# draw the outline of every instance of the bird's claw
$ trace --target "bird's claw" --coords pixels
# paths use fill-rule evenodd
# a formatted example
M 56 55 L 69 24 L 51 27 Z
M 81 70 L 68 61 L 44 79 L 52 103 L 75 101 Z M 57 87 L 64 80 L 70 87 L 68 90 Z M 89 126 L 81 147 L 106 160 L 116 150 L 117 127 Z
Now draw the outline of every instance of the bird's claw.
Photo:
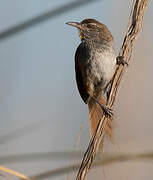
M 115 64 L 120 65 L 120 64 L 125 65 L 125 63 L 128 67 L 129 64 L 125 61 L 123 56 L 119 56 L 116 58 L 117 62 L 117 63 Z
M 102 105 L 102 108 L 106 116 L 112 117 L 113 115 L 113 110 L 105 105 Z
M 113 115 L 113 110 L 106 105 L 104 104 L 99 103 L 96 99 L 97 98 L 95 98 L 91 96 L 92 99 L 97 103 L 98 103 L 98 104 L 101 108 L 105 114 L 107 116 L 112 117 Z

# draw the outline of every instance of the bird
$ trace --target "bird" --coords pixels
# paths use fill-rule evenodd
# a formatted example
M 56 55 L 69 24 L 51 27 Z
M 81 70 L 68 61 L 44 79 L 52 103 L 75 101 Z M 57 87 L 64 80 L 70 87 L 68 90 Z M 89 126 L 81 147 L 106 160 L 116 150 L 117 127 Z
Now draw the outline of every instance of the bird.
M 94 19 L 85 19 L 80 22 L 67 22 L 66 24 L 74 27 L 78 29 L 81 42 L 76 50 L 75 57 L 75 73 L 77 86 L 81 97 L 85 104 L 87 104 L 89 108 L 90 124 L 90 134 L 92 137 L 96 130 L 99 120 L 103 113 L 111 117 L 113 113 L 111 108 L 107 107 L 106 103 L 108 99 L 107 95 L 108 89 L 112 81 L 116 68 L 117 62 L 115 54 L 114 45 L 114 40 L 112 35 L 107 26 L 98 21 Z M 112 128 L 111 121 L 108 122 L 106 126 L 106 131 L 109 137 L 113 136 L 112 135 Z

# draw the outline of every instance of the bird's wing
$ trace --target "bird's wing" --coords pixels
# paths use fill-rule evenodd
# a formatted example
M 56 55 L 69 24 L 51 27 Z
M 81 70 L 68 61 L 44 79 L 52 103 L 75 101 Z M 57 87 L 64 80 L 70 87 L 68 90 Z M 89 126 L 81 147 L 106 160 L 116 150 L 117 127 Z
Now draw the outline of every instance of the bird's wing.
M 87 103 L 89 96 L 83 83 L 83 80 L 81 71 L 80 67 L 80 63 L 82 60 L 83 54 L 81 54 L 85 52 L 83 52 L 84 50 L 84 46 L 83 48 L 82 42 L 78 47 L 75 54 L 75 71 L 77 86 L 81 97 L 85 103 Z

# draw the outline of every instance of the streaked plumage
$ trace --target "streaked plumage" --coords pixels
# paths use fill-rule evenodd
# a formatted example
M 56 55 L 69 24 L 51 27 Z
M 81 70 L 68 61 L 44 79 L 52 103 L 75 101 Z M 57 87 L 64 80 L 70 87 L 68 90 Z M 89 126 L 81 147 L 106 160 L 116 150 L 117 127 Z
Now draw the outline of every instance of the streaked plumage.
M 80 95 L 85 103 L 88 104 L 89 108 L 91 125 L 91 134 L 93 134 L 102 113 L 101 109 L 93 99 L 92 97 L 96 98 L 98 102 L 105 105 L 106 101 L 104 95 L 106 89 L 114 74 L 116 67 L 116 58 L 115 53 L 113 47 L 113 38 L 110 32 L 107 27 L 103 24 L 93 19 L 85 19 L 80 23 L 76 23 L 72 22 L 67 24 L 77 27 L 80 31 L 81 43 L 78 47 L 75 54 L 75 67 L 76 79 L 78 88 Z

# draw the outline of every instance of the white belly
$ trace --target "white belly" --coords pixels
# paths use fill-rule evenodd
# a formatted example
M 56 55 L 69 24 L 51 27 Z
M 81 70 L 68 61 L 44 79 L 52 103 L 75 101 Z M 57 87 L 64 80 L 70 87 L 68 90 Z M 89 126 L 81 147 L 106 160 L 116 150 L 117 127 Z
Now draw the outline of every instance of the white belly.
M 91 67 L 90 71 L 92 79 L 94 82 L 94 84 L 99 84 L 103 90 L 103 88 L 105 88 L 112 78 L 114 74 L 116 67 L 116 57 L 114 51 L 114 50 L 110 51 L 106 51 L 102 53 L 96 53 L 94 57 L 95 58 L 91 58 Z

